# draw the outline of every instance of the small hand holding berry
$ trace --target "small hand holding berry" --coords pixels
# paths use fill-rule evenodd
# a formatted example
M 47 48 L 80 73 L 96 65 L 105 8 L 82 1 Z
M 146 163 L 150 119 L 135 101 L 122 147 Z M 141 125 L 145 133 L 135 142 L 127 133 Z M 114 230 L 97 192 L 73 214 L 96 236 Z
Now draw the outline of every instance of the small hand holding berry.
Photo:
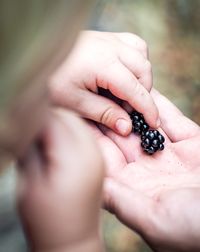
M 141 148 L 139 137 L 134 134 L 124 138 L 109 130 L 103 129 L 103 132 L 111 139 L 107 140 L 105 135 L 98 138 L 107 163 L 107 178 L 105 181 L 105 207 L 112 212 L 125 224 L 140 234 L 155 251 L 200 251 L 199 232 L 200 234 L 200 157 L 199 153 L 200 145 L 200 127 L 187 118 L 170 102 L 164 97 L 154 90 L 152 94 L 159 109 L 161 120 L 162 129 L 158 129 L 165 136 L 165 149 L 161 152 L 157 152 L 152 156 L 147 155 Z
M 54 104 L 60 106 L 72 108 L 85 118 L 91 119 L 105 125 L 121 135 L 128 135 L 131 131 L 131 121 L 128 114 L 118 105 L 109 99 L 98 95 L 99 88 L 107 89 L 115 96 L 127 102 L 131 107 L 144 114 L 146 120 L 150 126 L 155 128 L 159 125 L 158 118 L 158 110 L 149 92 L 152 86 L 152 76 L 151 65 L 148 59 L 148 50 L 145 42 L 136 35 L 128 33 L 114 33 L 90 31 L 84 31 L 81 35 L 74 49 L 67 59 L 57 70 L 50 79 L 50 93 Z

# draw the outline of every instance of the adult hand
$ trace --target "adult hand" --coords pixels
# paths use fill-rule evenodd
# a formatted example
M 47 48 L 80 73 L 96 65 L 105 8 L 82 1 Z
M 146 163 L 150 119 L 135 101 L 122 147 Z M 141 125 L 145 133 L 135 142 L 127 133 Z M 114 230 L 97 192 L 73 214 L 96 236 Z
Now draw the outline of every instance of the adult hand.
M 121 135 L 128 135 L 131 131 L 131 120 L 125 110 L 109 99 L 98 95 L 98 88 L 108 89 L 115 96 L 125 101 L 133 108 L 143 113 L 146 120 L 152 127 L 156 128 L 159 124 L 158 117 L 159 117 L 157 108 L 149 92 L 152 86 L 152 76 L 151 65 L 148 59 L 148 51 L 146 43 L 136 35 L 128 33 L 114 33 L 90 31 L 86 31 L 81 33 L 80 37 L 74 49 L 67 59 L 57 70 L 50 79 L 50 92 L 53 103 L 59 106 L 72 108 L 84 117 L 103 124 Z
M 98 140 L 104 154 L 104 157 L 107 162 L 107 178 L 105 181 L 105 195 L 104 199 L 106 208 L 113 213 L 125 224 L 140 234 L 155 251 L 200 251 L 199 232 L 200 234 L 200 216 L 199 212 L 200 204 L 200 157 L 199 153 L 200 145 L 200 127 L 187 118 L 170 102 L 164 97 L 157 92 L 153 90 L 152 95 L 159 108 L 162 129 L 160 130 L 166 139 L 164 151 L 158 152 L 150 157 L 141 150 L 139 137 L 133 134 L 125 138 L 118 135 L 111 131 L 104 128 L 103 131 L 106 136 L 97 131 Z
M 18 202 L 19 211 L 24 229 L 27 236 L 31 251 L 44 252 L 81 251 L 103 251 L 99 233 L 99 218 L 101 201 L 102 183 L 104 172 L 102 159 L 99 150 L 88 131 L 87 127 L 83 124 L 81 120 L 69 112 L 57 111 L 52 116 L 47 125 L 39 137 L 37 145 L 31 147 L 24 157 L 19 163 Z

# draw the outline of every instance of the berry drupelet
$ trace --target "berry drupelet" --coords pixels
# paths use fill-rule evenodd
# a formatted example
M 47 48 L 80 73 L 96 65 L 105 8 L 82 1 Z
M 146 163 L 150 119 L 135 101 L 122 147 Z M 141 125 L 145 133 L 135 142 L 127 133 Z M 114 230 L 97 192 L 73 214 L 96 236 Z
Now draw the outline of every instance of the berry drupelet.
M 150 155 L 154 154 L 155 152 L 159 150 L 162 151 L 164 148 L 164 144 L 163 144 L 165 140 L 163 136 L 157 130 L 153 130 L 149 129 L 149 125 L 146 123 L 142 114 L 136 111 L 133 111 L 130 115 L 130 117 L 132 121 L 133 128 L 133 132 L 138 134 L 141 135 L 141 146 L 146 153 Z

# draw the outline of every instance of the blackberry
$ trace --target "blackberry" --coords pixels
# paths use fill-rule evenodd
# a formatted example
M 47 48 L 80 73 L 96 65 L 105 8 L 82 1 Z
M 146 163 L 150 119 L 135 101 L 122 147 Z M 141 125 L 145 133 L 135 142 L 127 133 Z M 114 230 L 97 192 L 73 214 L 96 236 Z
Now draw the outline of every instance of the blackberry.
M 133 111 L 130 115 L 130 117 L 132 121 L 133 128 L 133 132 L 138 134 L 142 134 L 142 132 L 146 132 L 149 128 L 148 124 L 146 123 L 142 114 L 136 111 Z
M 161 152 L 164 148 L 164 144 L 163 144 L 165 140 L 163 136 L 158 132 L 160 131 L 154 130 L 148 130 L 148 131 L 144 133 L 141 137 L 142 143 L 141 141 L 141 145 L 144 150 L 147 154 L 153 154 L 157 151 L 160 150 Z
M 157 130 L 153 130 L 149 129 L 149 125 L 146 122 L 142 114 L 136 111 L 133 111 L 130 115 L 130 117 L 132 121 L 133 128 L 133 132 L 138 134 L 141 135 L 141 146 L 146 153 L 150 155 L 154 154 L 156 151 L 160 150 L 160 151 L 164 149 L 164 144 L 163 144 L 165 140 L 163 136 Z

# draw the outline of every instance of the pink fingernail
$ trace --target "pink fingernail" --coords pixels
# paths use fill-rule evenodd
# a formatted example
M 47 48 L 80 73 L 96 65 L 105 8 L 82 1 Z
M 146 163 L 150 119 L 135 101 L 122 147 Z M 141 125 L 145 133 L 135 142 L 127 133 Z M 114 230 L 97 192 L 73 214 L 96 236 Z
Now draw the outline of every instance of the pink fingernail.
M 123 135 L 126 134 L 129 129 L 130 126 L 128 121 L 124 119 L 118 119 L 116 123 L 116 128 L 119 133 Z

